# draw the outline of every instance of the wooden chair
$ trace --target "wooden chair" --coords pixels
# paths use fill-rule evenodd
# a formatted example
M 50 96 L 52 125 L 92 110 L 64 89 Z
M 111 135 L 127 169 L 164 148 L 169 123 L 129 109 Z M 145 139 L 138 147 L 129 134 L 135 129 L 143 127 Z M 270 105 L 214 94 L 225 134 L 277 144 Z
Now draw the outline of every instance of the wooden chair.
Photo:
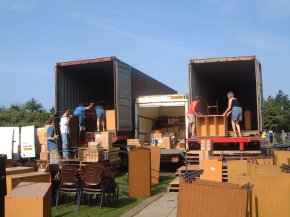
M 103 204 L 109 205 L 113 202 L 114 204 L 118 203 L 119 197 L 119 188 L 118 183 L 116 183 L 114 178 L 109 176 L 104 176 L 101 178 L 102 194 L 102 198 L 101 209 L 103 206 Z
M 78 210 L 80 203 L 80 197 L 81 185 L 79 177 L 78 169 L 75 167 L 65 167 L 60 171 L 59 180 L 59 184 L 57 192 L 56 201 L 56 207 L 57 207 L 59 200 L 60 194 L 66 195 L 75 194 L 76 196 L 76 201 L 77 205 L 76 210 Z
M 81 196 L 81 200 L 84 196 L 88 196 L 85 198 L 88 198 L 88 204 L 89 206 L 90 202 L 91 197 L 95 195 L 97 200 L 100 197 L 98 196 L 102 196 L 101 180 L 101 170 L 92 170 L 88 168 L 86 168 L 82 173 L 82 181 Z M 101 205 L 102 203 L 102 197 L 101 198 Z

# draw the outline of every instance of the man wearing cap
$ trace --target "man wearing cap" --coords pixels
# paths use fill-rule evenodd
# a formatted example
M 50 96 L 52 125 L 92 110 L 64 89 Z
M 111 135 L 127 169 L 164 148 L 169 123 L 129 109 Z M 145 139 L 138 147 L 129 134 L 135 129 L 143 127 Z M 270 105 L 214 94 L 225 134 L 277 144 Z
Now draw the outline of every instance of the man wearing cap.
M 189 122 L 190 125 L 191 123 L 191 137 L 194 137 L 195 135 L 195 127 L 196 117 L 197 115 L 201 115 L 202 114 L 198 112 L 199 108 L 198 108 L 201 98 L 198 94 L 195 98 L 196 99 L 192 101 L 190 105 L 188 110 L 187 115 Z

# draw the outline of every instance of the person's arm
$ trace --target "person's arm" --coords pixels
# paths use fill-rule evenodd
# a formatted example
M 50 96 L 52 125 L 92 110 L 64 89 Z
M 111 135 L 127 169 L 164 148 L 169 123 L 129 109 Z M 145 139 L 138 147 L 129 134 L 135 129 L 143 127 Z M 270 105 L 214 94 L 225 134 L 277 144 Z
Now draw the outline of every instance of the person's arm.
M 231 113 L 232 99 L 229 99 L 228 102 L 228 106 L 226 110 L 222 115 L 224 116 L 227 115 L 227 116 Z
M 94 105 L 94 103 L 90 103 L 90 105 L 85 108 L 87 110 L 93 107 Z

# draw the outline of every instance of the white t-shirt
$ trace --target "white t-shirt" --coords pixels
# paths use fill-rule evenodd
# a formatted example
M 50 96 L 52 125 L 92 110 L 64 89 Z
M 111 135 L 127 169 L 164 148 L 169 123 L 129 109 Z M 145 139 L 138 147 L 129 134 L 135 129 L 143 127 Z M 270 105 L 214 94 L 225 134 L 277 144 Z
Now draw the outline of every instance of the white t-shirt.
M 61 118 L 60 123 L 60 128 L 61 134 L 67 133 L 68 135 L 69 133 L 69 127 L 68 123 L 69 119 L 68 116 L 63 115 Z

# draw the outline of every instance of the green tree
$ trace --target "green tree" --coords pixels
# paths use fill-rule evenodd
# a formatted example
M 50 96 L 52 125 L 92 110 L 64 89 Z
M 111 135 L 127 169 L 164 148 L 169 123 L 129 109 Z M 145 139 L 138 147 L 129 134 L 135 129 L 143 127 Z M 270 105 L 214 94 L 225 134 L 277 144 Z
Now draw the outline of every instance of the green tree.
M 0 126 L 21 126 L 35 125 L 37 127 L 43 127 L 46 120 L 51 116 L 52 116 L 51 111 L 47 112 L 43 107 L 43 105 L 33 98 L 29 100 L 23 105 L 17 104 L 12 104 L 9 108 L 1 107 L 0 110 Z
M 264 105 L 264 124 L 266 129 L 272 129 L 276 132 L 281 132 L 283 128 L 283 130 L 288 132 L 290 129 L 290 102 L 288 96 L 289 95 L 284 94 L 282 90 L 279 90 L 278 94 L 277 94 L 274 99 L 272 96 L 269 96 L 267 100 L 265 100 Z

